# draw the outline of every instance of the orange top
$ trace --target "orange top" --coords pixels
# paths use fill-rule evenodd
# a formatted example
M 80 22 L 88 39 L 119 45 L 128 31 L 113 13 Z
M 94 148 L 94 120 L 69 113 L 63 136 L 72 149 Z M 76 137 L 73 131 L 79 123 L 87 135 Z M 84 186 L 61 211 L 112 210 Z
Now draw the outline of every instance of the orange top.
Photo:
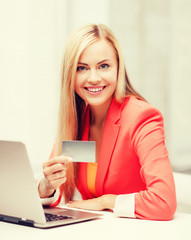
M 98 163 L 88 163 L 87 166 L 87 185 L 90 192 L 90 193 L 96 197 L 97 196 L 95 188 L 95 182 L 97 171 Z

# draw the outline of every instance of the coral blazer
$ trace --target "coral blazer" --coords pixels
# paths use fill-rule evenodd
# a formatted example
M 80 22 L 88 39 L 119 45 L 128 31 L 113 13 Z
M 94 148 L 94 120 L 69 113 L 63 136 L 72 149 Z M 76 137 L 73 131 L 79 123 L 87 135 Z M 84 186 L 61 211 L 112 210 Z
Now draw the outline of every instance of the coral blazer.
M 150 219 L 162 219 L 167 220 L 172 218 L 176 209 L 176 199 L 175 188 L 171 165 L 169 159 L 167 150 L 165 144 L 165 140 L 163 118 L 160 112 L 148 103 L 140 100 L 133 96 L 126 98 L 124 102 L 120 104 L 113 99 L 109 108 L 103 134 L 95 185 L 96 192 L 98 197 L 107 194 L 114 194 L 118 195 L 135 193 L 135 216 L 139 218 Z M 77 187 L 84 199 L 89 199 L 94 197 L 89 191 L 87 185 L 87 163 L 80 163 Z M 85 128 L 82 140 L 88 140 L 90 119 L 89 110 L 86 113 Z

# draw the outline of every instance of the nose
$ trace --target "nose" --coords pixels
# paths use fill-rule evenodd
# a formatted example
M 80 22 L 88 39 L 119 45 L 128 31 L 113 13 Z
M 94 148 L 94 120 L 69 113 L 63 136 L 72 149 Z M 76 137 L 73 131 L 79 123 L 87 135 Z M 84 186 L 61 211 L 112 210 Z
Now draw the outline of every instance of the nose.
M 100 82 L 101 81 L 101 77 L 100 76 L 96 70 L 97 69 L 91 69 L 89 72 L 89 74 L 87 80 L 88 82 L 92 84 L 96 84 Z

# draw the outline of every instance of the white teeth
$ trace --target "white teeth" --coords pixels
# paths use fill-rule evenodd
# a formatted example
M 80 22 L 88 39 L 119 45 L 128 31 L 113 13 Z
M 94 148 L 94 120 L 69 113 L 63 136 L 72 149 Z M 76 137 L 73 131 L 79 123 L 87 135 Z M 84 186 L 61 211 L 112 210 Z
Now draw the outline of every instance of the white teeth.
M 104 87 L 99 87 L 101 88 L 87 88 L 88 91 L 96 93 L 97 92 L 98 92 L 102 91 Z

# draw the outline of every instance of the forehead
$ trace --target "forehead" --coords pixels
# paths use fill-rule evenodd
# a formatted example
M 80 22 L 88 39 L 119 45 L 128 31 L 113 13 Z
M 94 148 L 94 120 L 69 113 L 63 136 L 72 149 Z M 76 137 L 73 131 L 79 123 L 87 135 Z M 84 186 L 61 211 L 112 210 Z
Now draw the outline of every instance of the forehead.
M 96 59 L 100 60 L 105 59 L 111 59 L 116 58 L 116 53 L 112 44 L 106 40 L 101 39 L 93 43 L 84 50 L 80 56 L 79 61 L 84 61 L 92 59 Z

